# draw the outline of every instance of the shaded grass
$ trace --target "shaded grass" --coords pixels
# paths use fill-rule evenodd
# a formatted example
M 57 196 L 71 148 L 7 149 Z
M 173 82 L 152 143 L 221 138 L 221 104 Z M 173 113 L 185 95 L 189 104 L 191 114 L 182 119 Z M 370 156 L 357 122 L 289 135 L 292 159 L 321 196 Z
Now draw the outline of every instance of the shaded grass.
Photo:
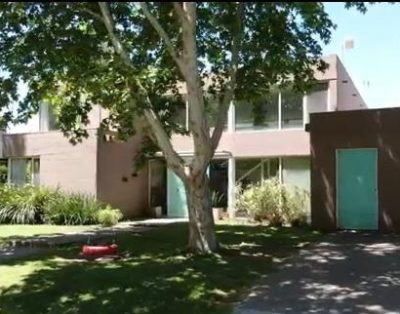
M 95 225 L 90 226 L 90 225 L 69 226 L 63 225 L 51 225 L 39 224 L 35 225 L 23 224 L 0 224 L 0 243 L 11 240 L 37 236 L 43 235 L 68 233 L 85 231 L 93 229 Z
M 226 313 L 230 311 L 231 303 L 237 300 L 244 291 L 261 276 L 275 270 L 275 266 L 298 247 L 318 239 L 319 234 L 308 230 L 288 228 L 272 228 L 261 226 L 217 225 L 217 230 L 222 246 L 220 253 L 210 256 L 195 256 L 184 249 L 187 239 L 187 227 L 184 223 L 149 231 L 142 234 L 120 234 L 116 239 L 121 251 L 129 253 L 129 257 L 109 262 L 87 262 L 78 259 L 79 248 L 73 246 L 57 250 L 48 254 L 8 263 L 0 267 L 0 312 L 11 313 Z

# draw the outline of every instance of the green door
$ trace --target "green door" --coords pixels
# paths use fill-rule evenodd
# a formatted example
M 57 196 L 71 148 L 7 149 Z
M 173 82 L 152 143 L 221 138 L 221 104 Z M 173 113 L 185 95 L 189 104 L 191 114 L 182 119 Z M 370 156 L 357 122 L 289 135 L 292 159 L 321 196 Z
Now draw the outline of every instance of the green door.
M 378 204 L 377 181 L 377 149 L 339 149 L 337 152 L 337 170 L 338 216 L 338 227 L 342 229 L 350 229 L 373 230 L 378 229 Z
M 181 179 L 172 171 L 168 168 L 167 177 L 167 209 L 169 217 L 187 217 L 188 215 L 186 196 L 185 189 L 184 185 Z

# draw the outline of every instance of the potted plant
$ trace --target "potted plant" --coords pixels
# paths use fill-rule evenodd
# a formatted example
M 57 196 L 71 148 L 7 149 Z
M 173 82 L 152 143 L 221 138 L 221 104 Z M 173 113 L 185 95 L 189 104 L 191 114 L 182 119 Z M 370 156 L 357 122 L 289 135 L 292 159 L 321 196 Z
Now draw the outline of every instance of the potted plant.
M 212 194 L 212 201 L 213 213 L 214 221 L 217 221 L 221 219 L 223 215 L 224 208 L 220 206 L 223 196 L 222 194 L 216 191 L 213 191 Z

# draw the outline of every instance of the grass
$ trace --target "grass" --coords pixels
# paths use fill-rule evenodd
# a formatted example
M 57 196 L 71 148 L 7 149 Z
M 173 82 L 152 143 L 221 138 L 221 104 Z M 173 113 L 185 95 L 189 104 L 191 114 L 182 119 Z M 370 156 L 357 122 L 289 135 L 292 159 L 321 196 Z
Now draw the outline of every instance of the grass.
M 141 234 L 126 234 L 117 236 L 116 240 L 122 252 L 128 252 L 129 256 L 120 260 L 108 262 L 101 261 L 89 262 L 78 259 L 79 248 L 72 246 L 27 259 L 9 262 L 0 266 L 0 313 L 167 313 L 229 313 L 232 304 L 258 279 L 263 275 L 276 270 L 276 266 L 287 256 L 298 248 L 319 238 L 318 233 L 307 230 L 288 228 L 271 228 L 263 226 L 235 225 L 218 225 L 217 230 L 222 246 L 220 253 L 210 256 L 196 256 L 185 250 L 187 235 L 187 226 L 180 224 L 149 231 Z
M 54 225 L 21 225 L 17 224 L 7 225 L 0 224 L 0 244 L 8 240 L 19 238 L 32 237 L 41 235 L 58 234 L 86 231 L 94 228 L 94 226 L 86 225 L 76 226 Z

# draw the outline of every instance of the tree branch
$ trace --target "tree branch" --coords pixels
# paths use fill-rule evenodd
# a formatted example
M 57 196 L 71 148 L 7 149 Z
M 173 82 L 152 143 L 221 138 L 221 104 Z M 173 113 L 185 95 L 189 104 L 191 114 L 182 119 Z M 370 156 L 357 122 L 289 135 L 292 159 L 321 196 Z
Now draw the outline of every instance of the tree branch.
M 236 14 L 236 28 L 233 32 L 232 49 L 232 54 L 230 67 L 229 72 L 230 79 L 227 86 L 223 99 L 218 109 L 216 125 L 213 131 L 211 139 L 212 146 L 213 152 L 217 148 L 223 131 L 228 109 L 233 98 L 236 85 L 237 71 L 238 70 L 239 56 L 243 32 L 244 4 L 243 2 L 239 2 Z
M 101 15 L 92 11 L 89 9 L 83 7 L 81 8 L 80 9 L 80 10 L 89 14 L 93 17 L 100 21 L 100 22 L 104 23 L 105 21 Z
M 184 11 L 182 7 L 179 3 L 180 2 L 173 2 L 173 5 L 174 9 L 178 16 L 182 25 L 184 25 L 188 22 L 185 11 Z
M 169 53 L 177 65 L 180 71 L 184 77 L 186 76 L 186 72 L 184 64 L 179 57 L 176 51 L 175 50 L 174 45 L 168 35 L 164 29 L 154 16 L 149 10 L 148 5 L 144 2 L 139 2 L 139 4 L 145 16 L 156 31 L 164 42 Z
M 123 47 L 120 39 L 114 30 L 114 22 L 109 9 L 108 4 L 109 3 L 103 2 L 98 2 L 101 12 L 103 16 L 104 23 L 111 39 L 113 45 L 116 51 L 120 56 L 126 65 L 132 68 L 134 68 L 130 59 Z
M 148 108 L 144 110 L 144 115 L 147 120 L 152 132 L 165 156 L 168 166 L 174 170 L 180 176 L 182 180 L 185 180 L 186 178 L 183 166 L 184 163 L 182 158 L 177 154 L 172 145 L 169 138 L 162 125 L 157 115 L 152 108 L 151 101 L 146 90 L 139 80 L 135 80 L 138 86 L 143 95 L 145 101 L 148 106 Z M 108 4 L 104 2 L 99 2 L 100 9 L 102 13 L 105 26 L 111 39 L 113 46 L 117 53 L 122 59 L 126 65 L 133 69 L 135 68 L 131 61 L 114 29 L 114 22 L 108 7 Z M 133 97 L 130 101 L 134 102 Z

